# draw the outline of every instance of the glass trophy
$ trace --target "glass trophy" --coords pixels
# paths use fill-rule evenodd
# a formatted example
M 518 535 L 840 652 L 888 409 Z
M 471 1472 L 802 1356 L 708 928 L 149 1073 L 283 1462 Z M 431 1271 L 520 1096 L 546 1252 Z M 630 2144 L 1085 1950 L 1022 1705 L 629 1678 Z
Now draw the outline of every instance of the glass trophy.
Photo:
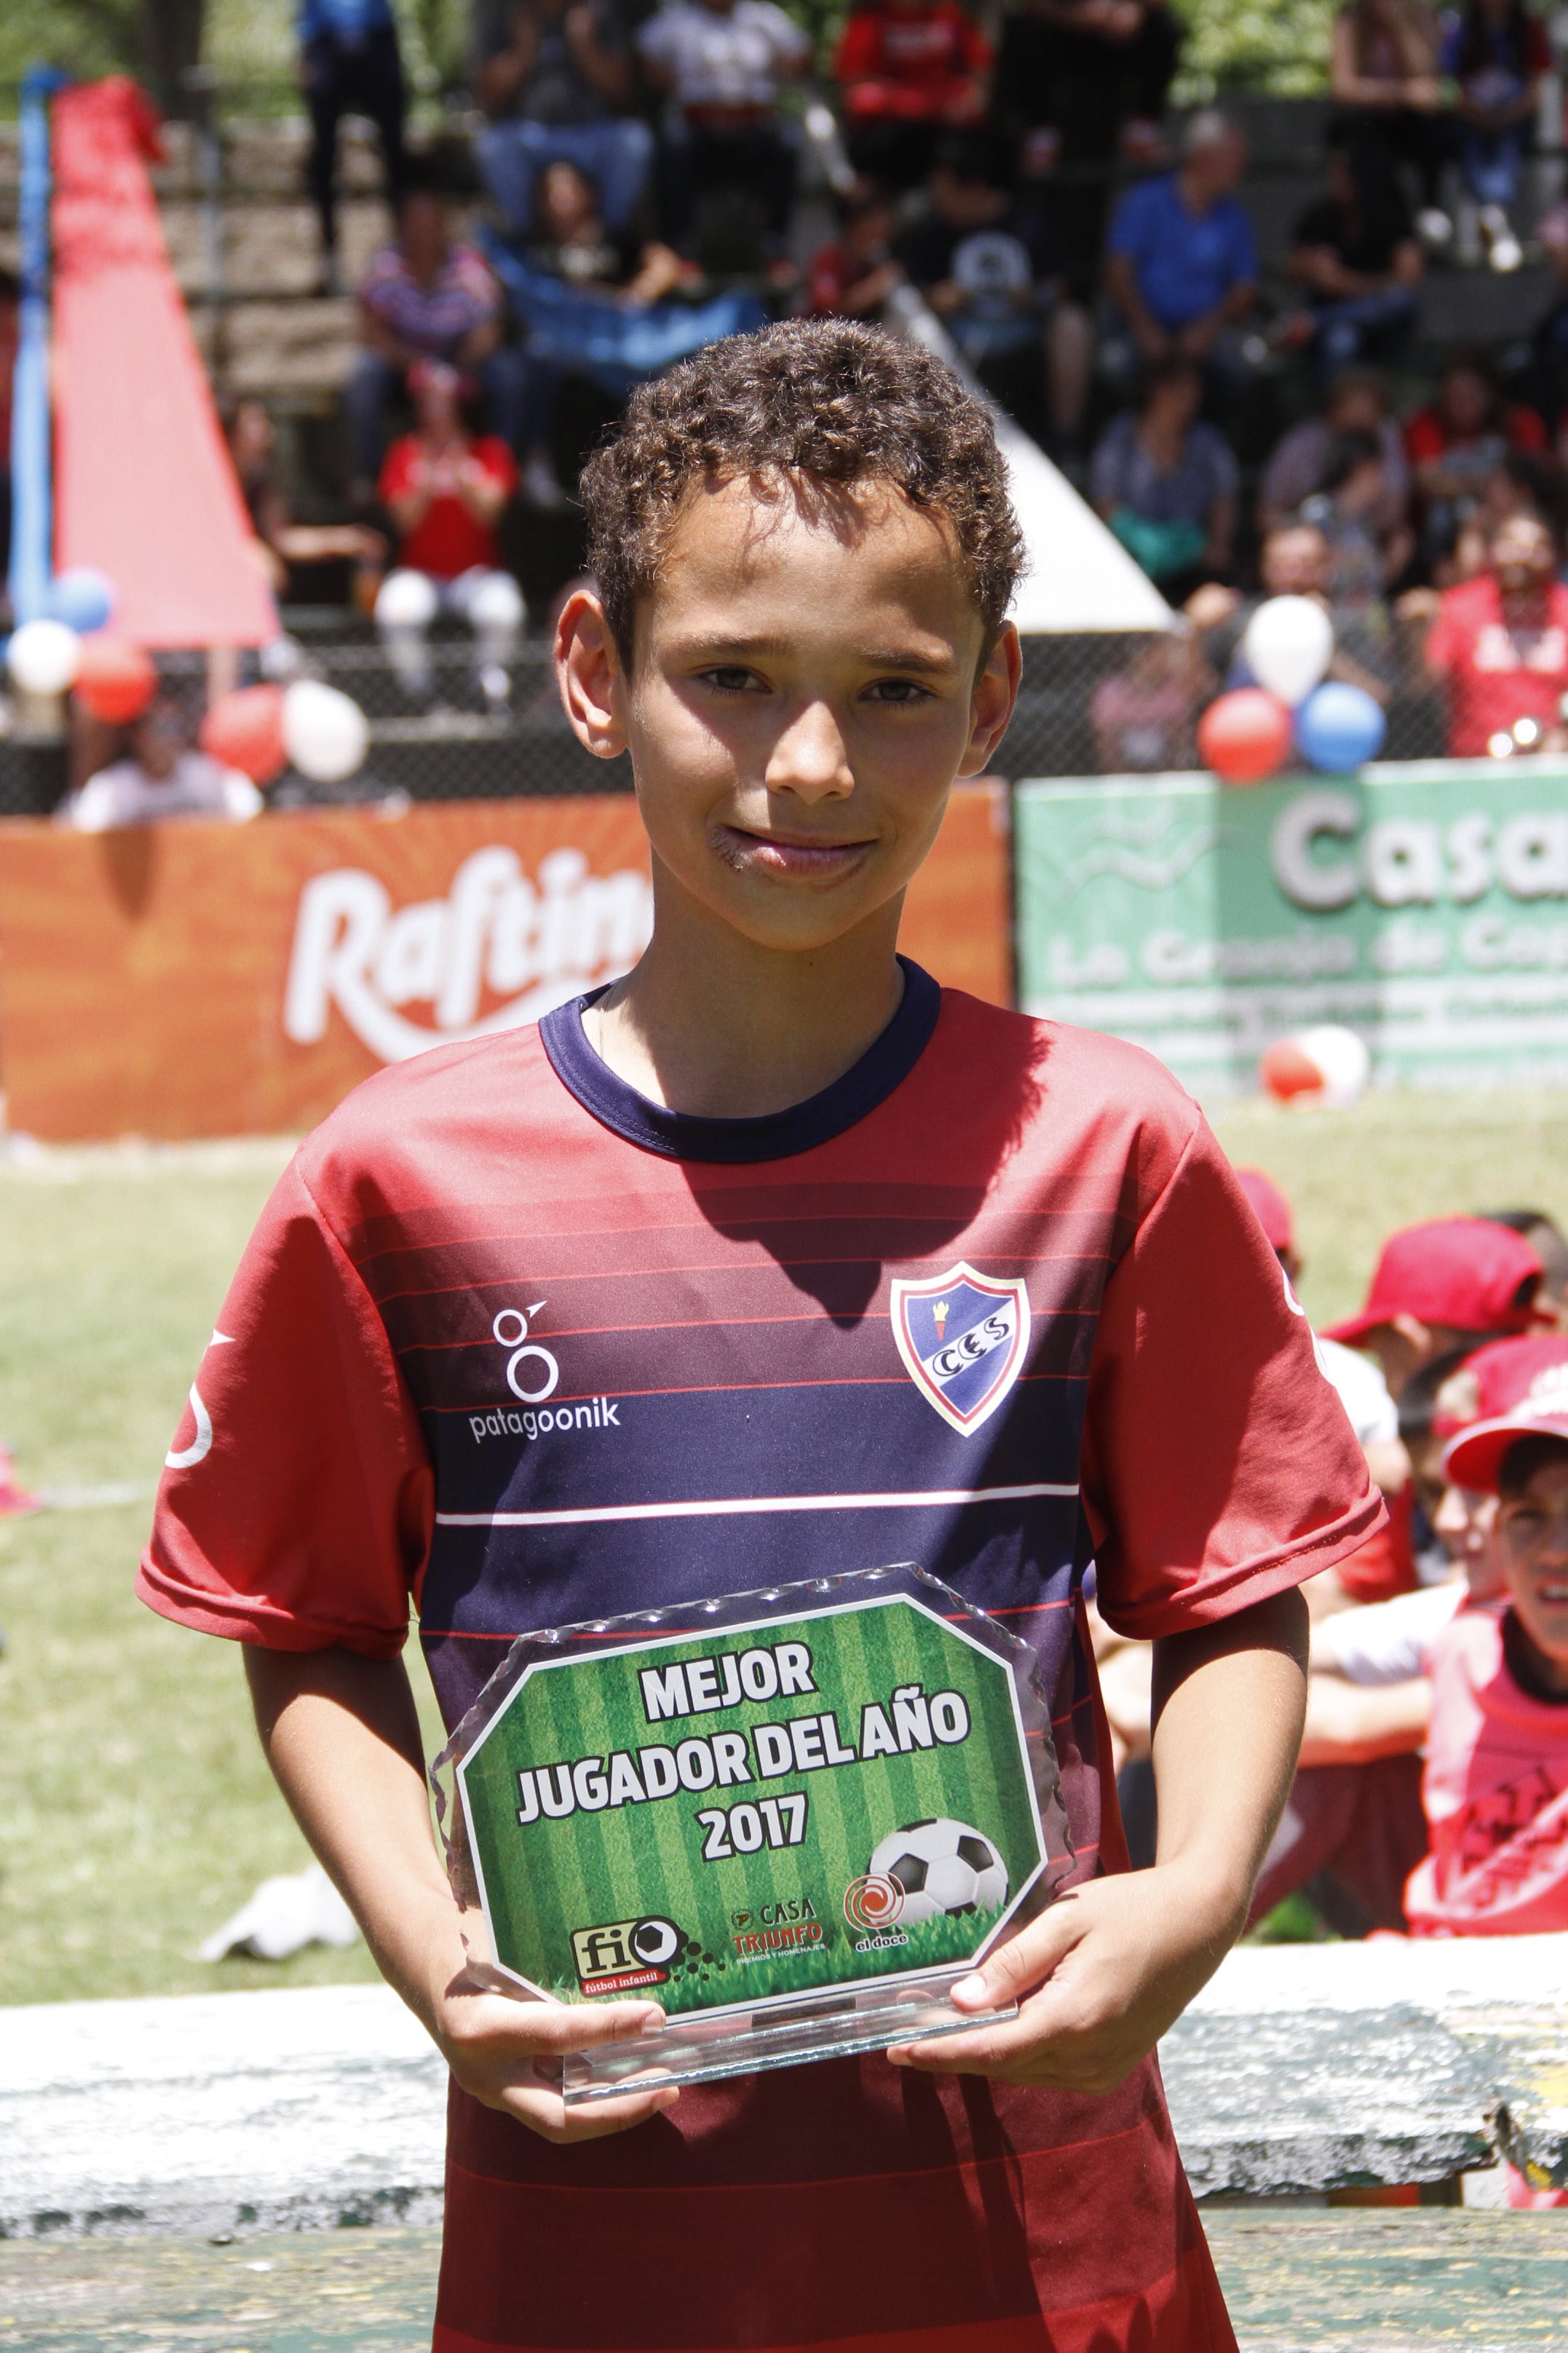
M 1016 2014 L 959 2012 L 950 1989 L 1049 1903 L 1073 1862 L 1046 1700 L 1033 1651 L 954 1591 L 912 1564 L 897 1564 L 526 1635 L 514 1643 L 432 1767 L 437 1817 L 472 1967 L 519 1998 L 579 2003 L 655 1999 L 668 2023 L 638 2039 L 567 2056 L 562 2091 L 572 2105 L 664 2083 L 687 2084 L 909 2042 Z

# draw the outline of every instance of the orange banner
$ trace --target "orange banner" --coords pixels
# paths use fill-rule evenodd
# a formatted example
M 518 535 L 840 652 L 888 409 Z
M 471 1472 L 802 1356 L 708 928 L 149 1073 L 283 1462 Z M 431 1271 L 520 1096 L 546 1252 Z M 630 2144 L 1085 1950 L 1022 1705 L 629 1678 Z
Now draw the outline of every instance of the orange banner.
M 522 1022 L 629 966 L 645 944 L 652 912 L 646 839 L 631 797 L 604 796 L 420 806 L 386 818 L 369 809 L 276 814 L 242 828 L 191 822 L 86 837 L 21 820 L 0 828 L 0 1061 L 11 1126 L 56 1142 L 136 1134 L 163 1139 L 306 1130 L 374 1069 L 441 1043 Z M 1004 1004 L 1012 1001 L 1006 787 L 984 783 L 956 791 L 932 856 L 910 892 L 900 944 L 943 981 Z

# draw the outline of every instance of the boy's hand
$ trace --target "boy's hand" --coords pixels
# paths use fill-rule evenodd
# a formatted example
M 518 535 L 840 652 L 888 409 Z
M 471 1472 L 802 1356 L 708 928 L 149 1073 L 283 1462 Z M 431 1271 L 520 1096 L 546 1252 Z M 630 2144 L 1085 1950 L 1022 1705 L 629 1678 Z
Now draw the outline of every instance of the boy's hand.
M 566 2053 L 633 2039 L 663 2023 L 663 2013 L 655 2003 L 626 2002 L 595 2006 L 521 2000 L 487 1989 L 463 1971 L 435 1996 L 426 2022 L 458 2085 L 481 2104 L 507 2114 L 550 2142 L 563 2144 L 595 2139 L 631 2128 L 677 2104 L 679 2090 L 668 2085 L 568 2110 L 559 2085 L 560 2062 Z
M 925 2072 L 978 2073 L 1001 2081 L 1100 2095 L 1113 2090 L 1148 2053 L 1215 1969 L 1245 1925 L 1253 1886 L 1289 1788 L 1303 1722 L 1308 1630 L 1306 1606 L 1294 1590 L 1269 1597 L 1223 1620 L 1153 1642 L 1152 1751 L 1158 1800 L 1159 1861 L 1155 1869 L 1100 1878 L 1070 1891 L 953 1989 L 954 2004 L 974 2012 L 1018 1999 L 1017 2021 L 891 2050 L 895 2063 Z
M 952 1990 L 957 2008 L 980 2011 L 1017 1999 L 1020 2016 L 1007 2023 L 889 2051 L 893 2063 L 931 2073 L 983 2074 L 994 2080 L 1091 2094 L 1110 2093 L 1137 2067 L 1205 1981 L 1241 1925 L 1228 1908 L 1205 1904 L 1181 1865 L 1095 1880 L 1068 1894 Z

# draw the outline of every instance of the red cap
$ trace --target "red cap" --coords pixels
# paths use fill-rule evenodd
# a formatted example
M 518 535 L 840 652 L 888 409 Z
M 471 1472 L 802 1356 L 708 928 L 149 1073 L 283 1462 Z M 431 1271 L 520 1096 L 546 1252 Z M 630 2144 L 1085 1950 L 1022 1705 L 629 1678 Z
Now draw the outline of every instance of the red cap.
M 1270 1178 L 1262 1171 L 1251 1168 L 1237 1168 L 1234 1174 L 1258 1217 L 1270 1248 L 1278 1253 L 1294 1248 L 1293 1217 L 1289 1202 Z
M 1362 1313 L 1328 1329 L 1326 1336 L 1352 1345 L 1403 1313 L 1433 1326 L 1474 1333 L 1521 1332 L 1540 1320 L 1550 1320 L 1550 1311 L 1536 1309 L 1531 1294 L 1544 1270 L 1536 1250 L 1510 1229 L 1471 1217 L 1430 1221 L 1395 1232 L 1383 1248 Z M 1521 1292 L 1530 1296 L 1530 1304 L 1518 1304 Z
M 1456 1484 L 1479 1492 L 1495 1492 L 1502 1462 L 1510 1448 L 1521 1438 L 1546 1433 L 1568 1440 L 1568 1335 L 1559 1335 L 1510 1338 L 1477 1351 L 1439 1395 L 1441 1403 L 1450 1388 L 1472 1380 L 1475 1417 L 1462 1411 L 1468 1399 L 1458 1397 L 1451 1401 L 1463 1419 L 1461 1433 L 1450 1441 L 1443 1459 L 1444 1475 Z

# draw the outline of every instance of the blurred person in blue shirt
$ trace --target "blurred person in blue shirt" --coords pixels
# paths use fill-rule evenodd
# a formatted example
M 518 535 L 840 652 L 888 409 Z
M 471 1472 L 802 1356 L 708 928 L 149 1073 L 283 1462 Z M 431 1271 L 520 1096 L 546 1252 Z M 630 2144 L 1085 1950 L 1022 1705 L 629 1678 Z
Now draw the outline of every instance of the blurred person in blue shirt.
M 381 142 L 388 198 L 395 209 L 405 178 L 404 132 L 406 99 L 395 25 L 389 0 L 299 0 L 298 33 L 300 53 L 300 79 L 310 113 L 312 135 L 308 177 L 320 221 L 322 251 L 321 290 L 341 291 L 337 240 L 335 171 L 339 123 L 345 113 L 362 114 L 373 121 Z
M 1248 215 L 1234 193 L 1247 168 L 1247 146 L 1241 132 L 1220 112 L 1206 109 L 1190 119 L 1183 136 L 1183 161 L 1175 172 L 1140 182 L 1127 190 L 1115 208 L 1109 233 L 1104 281 L 1138 355 L 1146 364 L 1177 355 L 1206 364 L 1217 356 L 1221 339 L 1250 311 L 1258 300 L 1259 269 L 1255 236 Z

